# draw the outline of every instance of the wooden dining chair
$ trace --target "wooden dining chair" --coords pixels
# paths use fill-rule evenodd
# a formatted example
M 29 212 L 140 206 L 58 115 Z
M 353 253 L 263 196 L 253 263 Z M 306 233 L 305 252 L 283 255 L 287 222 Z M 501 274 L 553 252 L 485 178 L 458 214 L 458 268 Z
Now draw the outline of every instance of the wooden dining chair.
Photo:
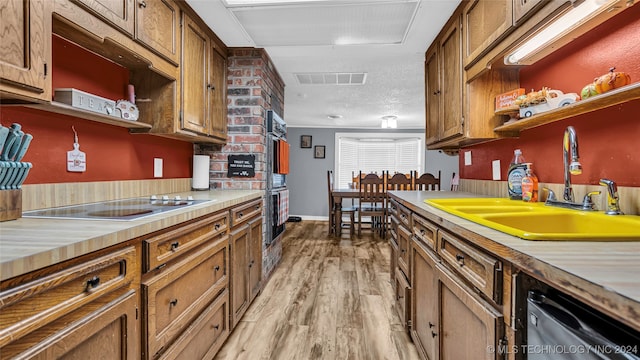
M 414 177 L 414 189 L 422 191 L 437 191 L 441 190 L 441 172 L 439 169 L 437 179 L 432 173 L 425 173 L 418 177 L 416 171 Z
M 368 216 L 371 218 L 371 225 L 370 229 L 374 231 L 378 230 L 381 236 L 386 232 L 386 195 L 384 178 L 375 174 L 368 174 L 361 178 L 359 185 L 358 223 L 358 236 L 361 236 L 363 222 L 361 217 Z
M 340 237 L 341 233 L 342 226 L 338 227 L 336 218 L 337 214 L 337 209 L 339 205 L 342 214 L 348 214 L 350 218 L 350 223 L 348 224 L 342 224 L 342 221 L 340 221 L 341 224 L 349 227 L 350 231 L 350 238 L 355 234 L 355 213 L 357 210 L 357 208 L 353 206 L 349 207 L 343 207 L 342 204 L 336 204 L 333 197 L 333 190 L 335 189 L 334 182 L 334 178 L 332 170 L 327 171 L 328 194 L 329 216 L 329 235 L 334 234 Z
M 406 191 L 413 189 L 413 175 L 411 174 L 396 173 L 389 177 L 389 173 L 387 171 L 387 190 Z

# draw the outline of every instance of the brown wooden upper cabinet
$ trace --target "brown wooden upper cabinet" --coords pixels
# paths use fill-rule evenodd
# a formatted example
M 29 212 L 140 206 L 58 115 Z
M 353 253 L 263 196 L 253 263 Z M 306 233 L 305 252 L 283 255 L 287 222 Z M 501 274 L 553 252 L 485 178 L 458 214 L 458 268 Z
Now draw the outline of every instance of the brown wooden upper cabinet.
M 48 5 L 46 1 L 30 0 L 21 1 L 1 0 L 0 5 L 0 30 L 2 34 L 0 58 L 0 97 L 4 98 L 10 93 L 9 97 L 32 98 L 45 100 L 50 99 L 50 82 L 47 78 L 49 74 L 50 55 L 47 54 L 49 32 L 46 25 L 51 23 L 46 21 L 47 11 L 45 11 Z
M 136 16 L 135 29 L 135 36 L 137 40 L 172 63 L 177 66 L 179 62 L 179 28 L 180 10 L 173 0 L 135 0 L 137 4 L 135 12 Z M 125 1 L 131 2 L 134 0 L 126 0 Z
M 181 112 L 181 129 L 216 137 L 226 141 L 226 59 L 218 52 L 216 44 L 200 24 L 183 12 L 182 41 L 182 66 L 181 77 L 182 81 Z
M 488 52 L 497 41 L 506 35 L 509 30 L 512 29 L 513 19 L 513 2 L 527 2 L 527 0 L 473 0 L 468 3 L 463 12 L 463 25 L 465 42 L 464 45 L 464 65 L 466 66 L 472 63 L 480 56 Z
M 179 26 L 180 10 L 177 4 L 171 0 L 70 0 L 115 28 L 134 38 L 150 50 L 177 66 L 179 59 Z
M 134 0 L 70 0 L 73 2 L 84 8 L 111 25 L 131 36 L 134 36 Z
M 426 54 L 425 82 L 427 87 L 425 96 L 427 113 L 426 124 L 427 145 L 463 134 L 464 120 L 462 114 L 463 86 L 461 14 L 458 10 L 452 17 Z

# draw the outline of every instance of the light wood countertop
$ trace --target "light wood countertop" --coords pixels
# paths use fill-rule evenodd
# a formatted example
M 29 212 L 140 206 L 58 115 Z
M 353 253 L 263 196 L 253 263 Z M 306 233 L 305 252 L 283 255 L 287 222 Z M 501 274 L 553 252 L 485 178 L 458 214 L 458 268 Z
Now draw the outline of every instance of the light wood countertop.
M 205 192 L 199 191 L 175 193 L 170 195 L 191 196 L 197 200 L 215 200 L 213 201 L 196 205 L 131 221 L 86 220 L 24 218 L 0 223 L 0 280 L 4 280 L 102 249 L 202 216 L 251 200 L 265 196 L 263 190 L 214 190 Z
M 400 191 L 391 192 L 392 196 L 414 212 L 453 232 L 521 269 L 533 277 L 561 291 L 578 298 L 601 311 L 635 328 L 640 331 L 640 242 L 584 241 L 536 241 L 524 240 L 478 224 L 440 210 L 425 203 L 424 199 L 463 197 L 483 197 L 476 194 L 459 192 L 435 192 Z

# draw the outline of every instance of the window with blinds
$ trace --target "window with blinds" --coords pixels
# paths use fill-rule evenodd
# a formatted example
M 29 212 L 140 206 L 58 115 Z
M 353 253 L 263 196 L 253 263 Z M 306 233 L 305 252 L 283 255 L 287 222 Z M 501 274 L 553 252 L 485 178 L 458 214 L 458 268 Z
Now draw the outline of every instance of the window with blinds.
M 424 142 L 421 134 L 408 134 L 392 133 L 388 134 L 372 133 L 337 133 L 336 138 L 336 162 L 335 171 L 336 187 L 345 189 L 352 180 L 352 175 L 357 175 L 361 171 L 365 173 L 375 173 L 382 174 L 385 170 L 392 174 L 396 172 L 407 173 L 414 171 L 422 173 L 424 161 Z

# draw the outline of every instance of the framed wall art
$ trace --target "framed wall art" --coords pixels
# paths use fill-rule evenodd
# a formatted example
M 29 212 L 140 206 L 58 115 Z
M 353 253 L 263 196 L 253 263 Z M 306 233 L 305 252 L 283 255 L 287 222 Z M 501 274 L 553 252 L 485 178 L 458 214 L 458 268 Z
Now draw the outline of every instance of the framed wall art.
M 311 148 L 312 146 L 312 136 L 310 135 L 301 135 L 301 143 L 300 147 L 303 148 Z
M 314 147 L 314 158 L 323 159 L 325 158 L 325 146 L 323 145 L 318 145 Z

